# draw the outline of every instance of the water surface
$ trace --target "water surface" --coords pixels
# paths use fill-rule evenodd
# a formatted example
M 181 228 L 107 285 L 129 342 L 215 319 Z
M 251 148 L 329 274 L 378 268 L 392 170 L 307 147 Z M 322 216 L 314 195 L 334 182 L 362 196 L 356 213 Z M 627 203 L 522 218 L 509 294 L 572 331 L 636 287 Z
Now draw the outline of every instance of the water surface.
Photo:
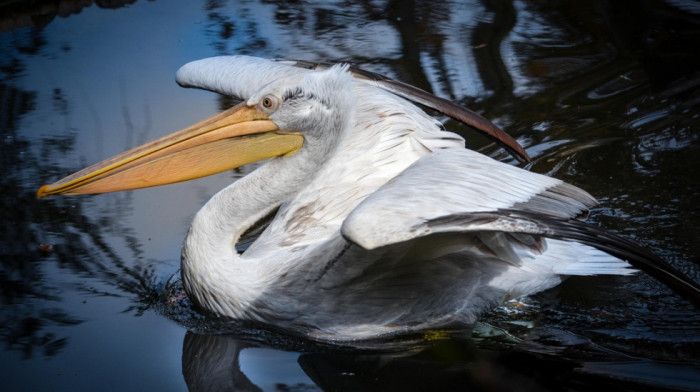
M 0 5 L 0 163 L 0 231 L 0 376 L 7 391 L 82 390 L 585 390 L 604 385 L 632 390 L 700 390 L 700 316 L 696 309 L 648 276 L 571 278 L 556 288 L 494 310 L 471 330 L 439 332 L 347 347 L 327 346 L 245 326 L 223 336 L 213 335 L 207 324 L 180 301 L 164 299 L 163 289 L 177 277 L 180 246 L 193 215 L 215 191 L 248 172 L 248 168 L 183 184 L 105 195 L 35 200 L 37 187 L 123 150 L 181 128 L 230 106 L 230 100 L 210 93 L 180 89 L 174 82 L 174 70 L 188 61 L 221 54 L 350 61 L 464 104 L 499 124 L 524 145 L 534 160 L 528 169 L 579 185 L 601 200 L 589 221 L 643 244 L 700 282 L 699 142 L 700 108 L 700 11 L 693 1 L 482 1 L 363 1 L 359 2 L 181 1 L 63 1 L 25 7 L 21 1 Z M 447 128 L 465 135 L 469 147 L 516 165 L 514 159 L 461 125 L 442 117 Z

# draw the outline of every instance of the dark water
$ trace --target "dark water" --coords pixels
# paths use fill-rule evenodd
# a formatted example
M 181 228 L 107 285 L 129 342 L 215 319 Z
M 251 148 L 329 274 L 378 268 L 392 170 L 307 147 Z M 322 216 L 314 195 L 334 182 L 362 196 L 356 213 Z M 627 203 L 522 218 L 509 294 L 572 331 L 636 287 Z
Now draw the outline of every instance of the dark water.
M 693 278 L 700 281 L 700 189 L 697 182 L 700 157 L 700 5 L 690 1 L 383 2 L 161 1 L 75 1 L 0 2 L 0 215 L 0 376 L 3 391 L 70 390 L 421 390 L 587 390 L 604 385 L 625 390 L 700 390 L 700 313 L 648 276 L 572 278 L 556 288 L 493 311 L 471 330 L 429 334 L 351 347 L 328 347 L 246 327 L 224 336 L 213 336 L 201 318 L 162 292 L 178 265 L 180 246 L 192 216 L 210 195 L 247 171 L 154 189 L 88 197 L 61 197 L 38 201 L 34 197 L 37 187 L 137 144 L 183 127 L 227 107 L 227 100 L 205 92 L 179 89 L 173 81 L 176 68 L 191 60 L 221 54 L 243 53 L 267 57 L 346 60 L 416 85 L 471 107 L 505 128 L 524 145 L 534 161 L 530 169 L 582 186 L 602 201 L 590 221 L 646 245 Z M 446 126 L 467 136 L 469 146 L 515 164 L 512 159 L 462 126 L 446 120 Z

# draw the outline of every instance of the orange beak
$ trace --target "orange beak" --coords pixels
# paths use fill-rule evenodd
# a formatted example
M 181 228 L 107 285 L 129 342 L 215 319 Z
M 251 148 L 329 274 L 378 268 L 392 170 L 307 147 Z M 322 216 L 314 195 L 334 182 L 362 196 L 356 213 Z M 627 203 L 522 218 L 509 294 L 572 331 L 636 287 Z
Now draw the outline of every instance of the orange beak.
M 111 192 L 157 186 L 203 177 L 269 158 L 292 154 L 301 148 L 304 139 L 300 134 L 290 133 L 280 133 L 276 124 L 265 114 L 254 108 L 242 103 L 230 109 L 187 128 L 120 154 L 79 171 L 52 184 L 42 186 L 37 193 L 38 198 L 60 194 L 86 194 Z

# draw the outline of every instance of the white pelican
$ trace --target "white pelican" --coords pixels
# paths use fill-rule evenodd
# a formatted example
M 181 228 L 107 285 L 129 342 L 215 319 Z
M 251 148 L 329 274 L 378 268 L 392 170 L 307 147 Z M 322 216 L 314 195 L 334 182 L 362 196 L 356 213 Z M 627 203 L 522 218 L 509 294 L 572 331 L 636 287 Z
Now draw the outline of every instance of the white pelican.
M 98 163 L 39 190 L 38 196 L 108 192 L 160 185 L 200 177 L 266 159 L 267 163 L 214 195 L 195 216 L 182 248 L 181 272 L 184 288 L 196 304 L 221 316 L 269 324 L 316 339 L 347 340 L 440 327 L 472 324 L 481 312 L 503 301 L 551 288 L 568 275 L 629 274 L 637 267 L 650 273 L 699 304 L 700 290 L 697 284 L 633 243 L 578 221 L 596 201 L 587 192 L 559 180 L 505 164 L 465 148 L 464 141 L 406 99 L 429 105 L 467 122 L 491 136 L 523 160 L 528 157 L 518 144 L 485 119 L 419 89 L 345 66 L 269 60 L 243 56 L 226 56 L 191 62 L 177 72 L 177 82 L 184 86 L 206 89 L 242 99 L 243 103 L 198 124 Z M 252 245 L 240 255 L 235 246 L 242 233 L 278 207 L 276 216 Z

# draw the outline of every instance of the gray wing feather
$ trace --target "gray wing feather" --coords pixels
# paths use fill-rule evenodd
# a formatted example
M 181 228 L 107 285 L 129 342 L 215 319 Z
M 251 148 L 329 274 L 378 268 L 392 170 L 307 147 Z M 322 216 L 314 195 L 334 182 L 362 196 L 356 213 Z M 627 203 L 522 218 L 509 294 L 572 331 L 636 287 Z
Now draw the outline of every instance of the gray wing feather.
M 437 151 L 420 159 L 363 201 L 347 218 L 340 231 L 349 240 L 367 249 L 371 249 L 428 235 L 442 229 L 426 226 L 426 222 L 442 217 L 473 212 L 487 212 L 505 209 L 511 209 L 537 213 L 560 218 L 573 218 L 584 214 L 597 203 L 594 198 L 584 191 L 557 179 L 519 169 L 466 149 L 447 149 Z
M 588 193 L 574 186 L 552 178 L 518 169 L 469 150 L 449 149 L 438 151 L 419 160 L 362 202 L 346 219 L 341 230 L 345 238 L 367 249 L 372 249 L 439 233 L 508 233 L 510 241 L 543 237 L 574 242 L 592 247 L 627 262 L 657 279 L 700 307 L 700 286 L 655 255 L 633 242 L 575 219 L 597 203 Z
M 647 273 L 696 305 L 700 307 L 700 286 L 688 277 L 663 260 L 646 249 L 631 241 L 606 231 L 577 220 L 560 218 L 555 216 L 548 216 L 525 210 L 500 210 L 492 212 L 479 212 L 459 214 L 438 218 L 425 222 L 425 226 L 434 228 L 437 232 L 449 231 L 453 232 L 478 231 L 497 231 L 535 235 L 568 241 L 574 241 L 581 244 L 587 245 L 630 263 L 634 267 Z

